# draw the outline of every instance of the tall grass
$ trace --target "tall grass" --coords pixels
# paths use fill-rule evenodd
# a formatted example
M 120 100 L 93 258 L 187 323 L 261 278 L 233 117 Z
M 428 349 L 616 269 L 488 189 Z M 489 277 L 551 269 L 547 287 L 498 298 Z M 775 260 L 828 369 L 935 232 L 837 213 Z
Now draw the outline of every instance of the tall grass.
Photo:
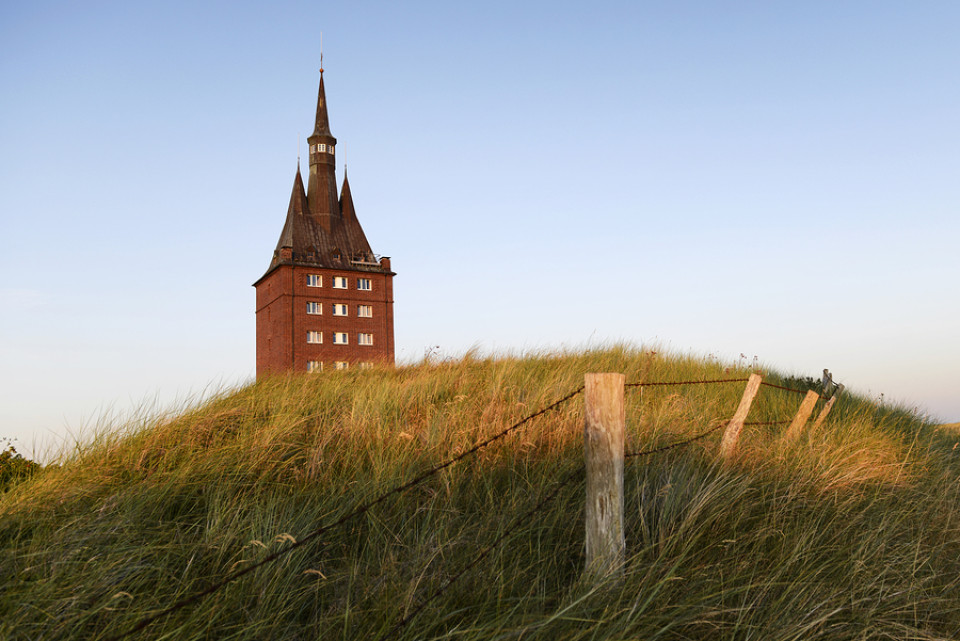
M 877 407 L 861 397 L 842 397 L 823 429 L 788 444 L 782 440 L 783 426 L 747 426 L 734 464 L 717 462 L 718 434 L 668 453 L 629 460 L 625 473 L 628 561 L 623 581 L 601 585 L 583 583 L 583 482 L 580 477 L 395 634 L 402 639 L 942 639 L 960 637 L 959 437 L 899 408 Z M 0 497 L 0 637 L 20 639 L 105 639 L 344 514 L 578 388 L 586 371 L 622 371 L 629 382 L 743 377 L 744 368 L 616 346 L 593 352 L 463 360 L 402 368 L 265 379 L 172 417 L 140 415 Z M 568 473 L 582 466 L 582 397 L 578 397 L 436 476 L 200 601 L 150 624 L 145 639 L 378 639 L 460 571 Z M 743 389 L 743 383 L 627 391 L 628 450 L 639 451 L 691 436 L 733 414 Z M 802 397 L 763 387 L 748 420 L 789 420 Z

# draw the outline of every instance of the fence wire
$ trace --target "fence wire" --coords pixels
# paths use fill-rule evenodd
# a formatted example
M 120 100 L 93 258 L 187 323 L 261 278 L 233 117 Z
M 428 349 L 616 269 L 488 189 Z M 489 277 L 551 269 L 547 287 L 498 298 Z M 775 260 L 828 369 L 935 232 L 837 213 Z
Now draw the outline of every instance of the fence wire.
M 558 495 L 560 491 L 583 474 L 585 470 L 581 465 L 567 474 L 566 474 L 550 493 L 546 494 L 537 504 L 525 513 L 510 523 L 504 532 L 478 554 L 456 574 L 451 577 L 439 588 L 432 593 L 401 619 L 385 634 L 377 641 L 385 641 L 398 633 L 432 601 L 443 594 L 458 580 L 519 529 Z
M 303 546 L 329 531 L 363 514 L 393 496 L 407 491 L 443 470 L 512 433 L 535 418 L 559 407 L 582 392 L 584 388 L 580 386 L 562 398 L 536 412 L 525 417 L 500 432 L 440 464 L 429 469 L 407 482 L 395 487 L 331 523 L 316 529 L 282 549 L 272 553 L 252 564 L 231 574 L 198 593 L 181 600 L 159 612 L 144 618 L 133 627 L 118 635 L 108 638 L 108 641 L 118 641 L 143 629 L 151 623 L 189 605 L 197 602 L 247 574 Z
M 676 381 L 670 382 L 640 382 L 624 384 L 628 388 L 638 388 L 660 386 L 674 386 L 691 385 L 714 384 L 741 382 L 745 382 L 749 380 L 748 378 L 735 378 L 733 379 L 721 379 L 699 380 Z
M 696 442 L 717 431 L 727 425 L 730 421 L 723 421 L 698 435 L 680 442 L 676 442 L 672 444 L 649 450 L 639 451 L 625 454 L 624 458 L 630 458 L 646 456 L 660 453 Z
M 272 553 L 252 564 L 231 574 L 201 591 L 141 620 L 128 630 L 108 639 L 108 641 L 118 641 L 144 629 L 150 624 L 178 610 L 195 603 L 259 568 L 309 543 L 322 535 L 365 513 L 394 495 L 402 494 L 445 469 L 487 447 L 540 416 L 561 406 L 582 392 L 584 387 L 580 386 L 560 399 L 518 421 L 491 437 L 425 471 L 362 505 L 331 523 L 319 527 L 282 549 Z M 562 489 L 568 485 L 584 471 L 581 466 L 567 475 L 533 507 L 515 520 L 497 539 L 485 548 L 457 573 L 396 623 L 379 641 L 385 641 L 398 633 L 431 602 L 440 596 L 464 575 L 557 496 Z M 657 454 L 696 442 L 724 427 L 730 421 L 724 421 L 691 438 L 654 449 L 627 453 L 624 458 L 635 458 Z M 624 384 L 628 388 L 716 384 L 746 382 L 748 378 L 719 379 L 655 382 L 640 382 Z M 765 386 L 802 394 L 806 392 L 762 381 Z M 749 422 L 744 425 L 772 425 L 788 423 L 790 421 Z
M 801 390 L 771 383 L 762 380 L 760 385 L 798 394 L 806 394 L 808 390 Z M 818 395 L 821 399 L 824 398 L 822 395 Z

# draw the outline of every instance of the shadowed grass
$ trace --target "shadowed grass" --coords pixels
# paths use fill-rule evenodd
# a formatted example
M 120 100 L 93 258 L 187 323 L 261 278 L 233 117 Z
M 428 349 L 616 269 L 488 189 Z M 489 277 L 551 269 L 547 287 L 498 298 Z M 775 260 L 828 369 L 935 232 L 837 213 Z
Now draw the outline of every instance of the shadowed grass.
M 625 474 L 628 562 L 622 582 L 599 586 L 580 583 L 583 560 L 583 480 L 579 477 L 397 633 L 401 639 L 945 639 L 960 636 L 959 434 L 904 411 L 844 395 L 821 430 L 784 442 L 784 426 L 746 426 L 733 464 L 717 462 L 718 433 L 678 450 L 629 460 Z M 622 371 L 629 382 L 740 378 L 750 372 L 713 362 L 615 346 L 602 351 L 451 361 L 398 369 L 268 378 L 172 416 L 140 414 L 0 497 L 0 637 L 21 639 L 106 639 L 316 529 L 580 387 L 585 372 Z M 149 625 L 146 638 L 205 639 L 378 639 L 505 532 L 567 473 L 582 466 L 582 397 L 577 397 L 476 454 L 205 598 Z M 733 415 L 744 383 L 627 389 L 628 450 L 637 451 L 688 438 Z M 749 421 L 790 420 L 802 396 L 764 387 L 755 402 Z

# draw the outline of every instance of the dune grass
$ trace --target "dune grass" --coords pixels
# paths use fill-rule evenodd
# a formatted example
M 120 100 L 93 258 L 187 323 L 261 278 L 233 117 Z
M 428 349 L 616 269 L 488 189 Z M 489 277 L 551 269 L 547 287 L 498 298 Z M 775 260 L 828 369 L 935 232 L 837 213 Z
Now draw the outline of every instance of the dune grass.
M 734 463 L 718 462 L 719 433 L 678 450 L 629 460 L 625 473 L 628 561 L 623 581 L 595 586 L 583 581 L 583 480 L 581 475 L 516 531 L 506 531 L 565 475 L 582 467 L 582 396 L 546 413 L 488 448 L 203 599 L 153 623 L 136 638 L 208 639 L 425 639 L 947 639 L 960 637 L 960 435 L 897 407 L 880 407 L 853 395 L 841 397 L 824 427 L 789 444 L 781 439 L 785 426 L 747 426 Z M 621 371 L 630 382 L 744 377 L 748 370 L 708 360 L 616 347 L 592 352 L 462 360 L 401 368 L 265 379 L 173 416 L 142 416 L 104 432 L 60 462 L 0 496 L 0 637 L 16 639 L 106 639 L 278 549 L 560 398 L 581 385 L 584 372 Z M 688 438 L 734 413 L 743 383 L 627 391 L 627 450 L 638 451 Z M 789 420 L 801 396 L 762 387 L 748 421 Z M 510 535 L 436 599 L 426 600 L 505 532 Z M 392 633 L 396 622 L 423 605 L 421 613 Z

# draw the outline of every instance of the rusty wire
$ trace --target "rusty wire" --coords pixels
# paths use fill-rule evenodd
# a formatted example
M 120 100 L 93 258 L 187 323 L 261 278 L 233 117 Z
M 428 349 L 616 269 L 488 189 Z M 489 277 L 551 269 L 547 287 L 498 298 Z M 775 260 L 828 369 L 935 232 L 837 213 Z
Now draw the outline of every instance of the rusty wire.
M 761 385 L 764 386 L 782 390 L 799 394 L 806 394 L 807 390 L 800 390 L 767 382 L 765 381 L 761 381 Z M 819 398 L 823 398 L 822 396 Z
M 698 435 L 683 441 L 676 442 L 672 444 L 653 449 L 624 454 L 624 458 L 629 458 L 645 456 L 659 453 L 689 444 L 704 438 L 709 435 L 715 432 L 729 423 L 729 421 L 723 421 L 711 428 L 710 428 Z
M 516 430 L 535 418 L 559 407 L 582 392 L 584 387 L 580 387 L 551 404 L 513 424 L 500 432 L 463 452 L 425 471 L 409 481 L 399 485 L 371 500 L 331 523 L 317 528 L 298 540 L 283 548 L 209 586 L 205 589 L 139 621 L 135 626 L 113 637 L 109 637 L 107 641 L 117 641 L 143 629 L 151 623 L 180 609 L 196 602 L 260 567 L 310 542 L 323 534 L 363 514 L 392 496 L 403 493 L 443 470 L 499 440 Z M 556 496 L 583 468 L 579 468 L 569 474 L 548 494 L 530 510 L 514 521 L 505 533 L 500 536 L 455 575 L 395 625 L 382 639 L 388 638 L 399 631 L 429 603 L 478 563 L 527 519 L 531 517 Z M 704 438 L 728 423 L 722 422 L 692 438 L 655 449 L 626 454 L 624 458 L 630 458 L 656 454 L 689 444 Z M 745 382 L 746 378 L 664 382 L 642 382 L 625 384 L 625 387 L 639 387 L 694 385 Z M 798 393 L 804 392 L 764 382 L 763 385 Z
M 513 521 L 504 532 L 498 538 L 485 548 L 456 574 L 447 580 L 443 585 L 422 601 L 410 612 L 399 621 L 384 635 L 380 637 L 378 641 L 385 641 L 395 635 L 429 604 L 433 600 L 440 596 L 467 572 L 474 567 L 494 549 L 516 531 L 525 522 L 533 516 L 548 503 L 565 487 L 578 477 L 585 468 L 579 467 L 566 475 L 549 494 L 545 495 L 535 506 Z M 672 449 L 687 445 L 703 438 L 725 426 L 729 421 L 724 421 L 694 437 L 665 446 L 644 451 L 625 454 L 625 458 L 657 454 Z
M 484 441 L 420 474 L 413 479 L 394 488 L 366 503 L 331 523 L 317 528 L 303 537 L 284 548 L 268 555 L 255 563 L 233 573 L 193 595 L 183 599 L 159 612 L 142 619 L 132 628 L 113 637 L 109 637 L 107 641 L 117 641 L 143 629 L 149 624 L 186 606 L 195 603 L 254 570 L 308 543 L 323 534 L 365 513 L 391 496 L 403 493 L 446 468 L 486 447 L 509 434 L 540 415 L 557 408 L 583 391 L 583 385 L 555 402 L 524 418 Z
M 641 382 L 625 384 L 625 387 L 635 387 L 672 386 L 725 383 L 740 382 L 745 382 L 749 380 L 748 378 L 735 378 L 733 379 L 722 379 L 700 380 L 677 381 L 673 382 Z
M 411 611 L 394 625 L 386 634 L 380 637 L 377 641 L 384 641 L 392 637 L 399 632 L 434 599 L 440 596 L 445 592 L 457 581 L 511 535 L 517 532 L 520 526 L 542 509 L 545 505 L 555 498 L 559 492 L 586 470 L 581 466 L 579 466 L 563 477 L 561 481 L 532 508 L 512 522 L 501 535 L 485 548 L 457 573 L 451 577 L 439 588 L 432 593 Z

